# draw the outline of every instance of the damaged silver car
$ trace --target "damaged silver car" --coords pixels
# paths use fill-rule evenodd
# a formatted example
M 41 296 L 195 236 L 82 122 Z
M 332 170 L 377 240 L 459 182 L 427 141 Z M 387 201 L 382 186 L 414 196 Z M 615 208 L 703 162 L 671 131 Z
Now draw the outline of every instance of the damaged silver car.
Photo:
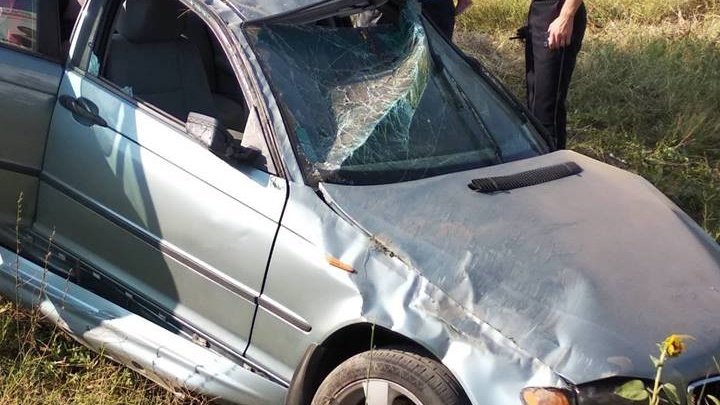
M 682 401 L 701 404 L 703 394 L 720 392 L 713 356 L 720 347 L 720 248 L 698 225 L 643 178 L 570 151 L 554 151 L 530 116 L 486 70 L 443 38 L 412 0 L 87 0 L 80 11 L 76 0 L 0 1 L 0 275 L 1 294 L 37 308 L 77 340 L 175 391 L 188 389 L 240 404 L 458 404 L 591 405 L 631 403 L 616 396 L 613 389 L 631 379 L 652 380 L 655 371 L 648 357 L 657 342 L 673 331 L 696 337 L 687 352 L 666 367 L 665 379 L 681 388 Z M 6 19 L 23 16 L 23 27 Z

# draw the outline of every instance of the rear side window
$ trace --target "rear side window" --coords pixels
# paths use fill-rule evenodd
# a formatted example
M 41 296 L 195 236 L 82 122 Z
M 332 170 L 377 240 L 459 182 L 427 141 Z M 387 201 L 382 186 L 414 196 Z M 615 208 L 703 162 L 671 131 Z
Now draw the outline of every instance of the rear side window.
M 39 48 L 37 28 L 38 10 L 38 0 L 0 0 L 0 42 L 9 45 L 30 51 L 38 52 Z

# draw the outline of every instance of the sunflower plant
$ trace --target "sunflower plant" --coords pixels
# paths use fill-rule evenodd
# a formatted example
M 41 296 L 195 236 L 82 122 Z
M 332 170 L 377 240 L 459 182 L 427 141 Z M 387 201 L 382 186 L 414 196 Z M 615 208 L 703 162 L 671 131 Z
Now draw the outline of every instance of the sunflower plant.
M 622 385 L 615 390 L 616 394 L 628 400 L 642 402 L 647 401 L 649 405 L 659 405 L 663 396 L 662 403 L 666 403 L 677 405 L 681 403 L 678 393 L 677 387 L 672 384 L 661 382 L 663 369 L 667 361 L 673 358 L 679 357 L 686 349 L 686 341 L 693 338 L 686 335 L 681 335 L 673 334 L 657 345 L 659 350 L 659 357 L 649 356 L 656 369 L 656 375 L 652 387 L 646 386 L 644 382 L 640 380 L 632 380 Z M 705 395 L 706 405 L 720 405 L 720 400 L 712 395 Z

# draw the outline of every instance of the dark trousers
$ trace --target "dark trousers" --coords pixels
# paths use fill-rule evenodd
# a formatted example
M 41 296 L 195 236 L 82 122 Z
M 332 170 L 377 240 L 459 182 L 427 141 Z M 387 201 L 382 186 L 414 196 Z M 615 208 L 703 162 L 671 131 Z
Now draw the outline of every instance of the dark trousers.
M 527 103 L 529 109 L 545 128 L 554 141 L 556 149 L 566 149 L 567 135 L 566 123 L 567 119 L 566 102 L 568 91 L 577 56 L 581 48 L 586 28 L 587 16 L 584 4 L 580 6 L 575 16 L 571 44 L 566 47 L 554 50 L 548 49 L 548 30 L 550 23 L 558 17 L 562 4 L 562 0 L 532 0 L 528 18 L 528 37 L 525 42 L 526 63 Z
M 454 0 L 422 0 L 422 5 L 423 13 L 434 23 L 441 33 L 445 35 L 447 38 L 452 39 L 455 24 L 456 12 L 454 2 Z

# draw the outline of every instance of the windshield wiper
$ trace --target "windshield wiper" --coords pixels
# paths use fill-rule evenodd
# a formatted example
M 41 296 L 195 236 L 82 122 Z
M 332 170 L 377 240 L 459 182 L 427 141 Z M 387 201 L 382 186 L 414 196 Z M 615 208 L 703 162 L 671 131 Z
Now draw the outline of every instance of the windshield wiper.
M 487 140 L 488 140 L 499 163 L 504 163 L 505 161 L 503 155 L 502 149 L 490 132 L 482 117 L 457 81 L 448 73 L 442 60 L 435 52 L 432 47 L 428 47 L 429 51 L 434 67 L 439 73 L 446 84 L 452 86 L 451 95 L 457 102 L 456 96 L 459 94 L 463 102 L 457 103 L 463 107 L 468 106 L 471 113 L 476 121 L 480 123 L 481 131 Z

